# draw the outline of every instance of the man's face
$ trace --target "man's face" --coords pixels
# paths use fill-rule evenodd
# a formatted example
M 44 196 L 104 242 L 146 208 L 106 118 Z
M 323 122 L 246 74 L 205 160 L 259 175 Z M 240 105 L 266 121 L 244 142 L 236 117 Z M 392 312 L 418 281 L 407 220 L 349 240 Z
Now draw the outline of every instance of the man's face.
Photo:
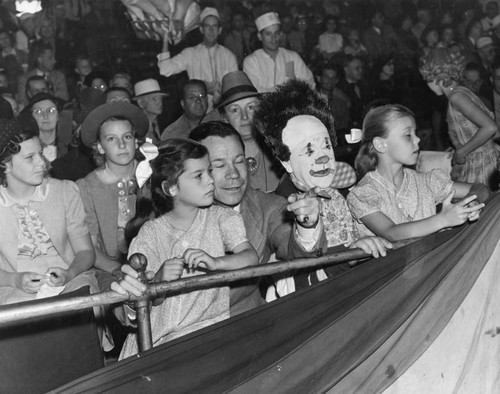
M 361 80 L 363 75 L 363 66 L 362 62 L 358 59 L 353 59 L 344 69 L 347 79 L 354 82 L 357 82 Z
M 272 51 L 276 51 L 279 47 L 280 39 L 280 33 L 281 31 L 279 23 L 268 27 L 262 30 L 258 34 L 258 39 L 262 42 L 262 46 L 264 50 Z
M 92 70 L 92 66 L 89 60 L 87 59 L 79 59 L 76 65 L 75 71 L 82 77 L 84 77 L 88 75 Z
M 146 96 L 139 99 L 138 102 L 139 106 L 147 113 L 154 115 L 160 115 L 163 111 L 163 99 L 162 101 L 163 96 L 160 94 L 151 94 Z
M 38 80 L 30 81 L 27 88 L 27 92 L 28 98 L 32 97 L 36 94 L 41 92 L 48 93 L 49 93 L 48 85 L 46 80 Z
M 51 39 L 53 38 L 55 33 L 52 21 L 45 19 L 43 20 L 42 20 L 39 32 L 41 37 L 45 39 Z
M 38 61 L 41 69 L 43 70 L 41 71 L 52 71 L 54 67 L 56 62 L 53 53 L 54 52 L 50 49 L 46 49 L 48 50 L 43 51 L 41 55 L 38 57 Z
M 464 77 L 463 82 L 464 86 L 471 90 L 472 91 L 477 94 L 478 93 L 481 86 L 481 82 L 482 82 L 479 71 L 477 70 L 469 70 L 464 72 Z
M 493 82 L 494 84 L 494 88 L 497 93 L 500 94 L 500 68 L 496 68 L 494 72 L 493 78 L 494 78 Z
M 488 3 L 485 8 L 486 13 L 489 18 L 492 19 L 498 14 L 498 4 L 494 1 L 492 1 Z
M 336 71 L 333 69 L 323 69 L 320 82 L 321 84 L 321 89 L 328 92 L 332 91 L 336 86 L 338 82 L 338 77 Z
M 207 110 L 208 106 L 207 92 L 203 87 L 197 84 L 185 86 L 183 100 L 181 101 L 181 105 L 185 112 L 187 117 L 191 119 L 201 119 L 205 114 Z
M 200 141 L 208 150 L 212 167 L 212 176 L 214 180 L 215 189 L 214 194 L 215 199 L 221 204 L 232 207 L 240 204 L 247 186 L 247 166 L 243 146 L 236 136 L 223 137 L 210 136 Z
M 232 23 L 233 29 L 237 31 L 241 31 L 244 29 L 245 23 L 244 18 L 242 14 L 235 14 L 233 17 Z
M 308 190 L 317 186 L 322 188 L 326 188 L 330 186 L 333 180 L 336 164 L 333 148 L 329 135 L 325 126 L 316 118 L 307 116 L 309 117 L 297 117 L 290 120 L 284 130 L 282 136 L 284 144 L 289 148 L 291 153 L 289 161 L 282 163 L 288 173 L 293 174 L 296 179 Z M 297 118 L 302 118 L 299 122 L 293 123 Z
M 478 53 L 481 59 L 485 62 L 491 64 L 493 63 L 495 56 L 495 49 L 492 44 L 489 44 L 485 46 L 479 49 L 478 48 Z
M 241 99 L 229 104 L 224 107 L 224 115 L 226 119 L 240 135 L 244 141 L 252 140 L 254 139 L 253 132 L 253 120 L 256 109 L 257 110 L 259 103 L 259 99 L 256 97 L 250 97 Z
M 206 45 L 211 46 L 216 44 L 218 37 L 221 32 L 221 29 L 218 18 L 214 16 L 207 16 L 203 21 L 200 30 L 203 35 L 203 43 Z

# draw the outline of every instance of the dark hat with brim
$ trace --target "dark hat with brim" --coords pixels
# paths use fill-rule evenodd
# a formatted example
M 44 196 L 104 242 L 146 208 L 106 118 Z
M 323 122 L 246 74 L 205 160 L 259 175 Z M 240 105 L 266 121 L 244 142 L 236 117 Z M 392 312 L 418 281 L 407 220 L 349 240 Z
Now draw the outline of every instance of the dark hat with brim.
M 140 139 L 144 137 L 148 131 L 149 127 L 149 121 L 144 111 L 140 108 L 133 104 L 125 102 L 110 102 L 102 105 L 96 108 L 86 117 L 81 130 L 81 137 L 82 141 L 87 147 L 91 147 L 96 141 L 99 128 L 105 121 L 112 117 L 122 117 L 129 120 L 134 128 L 136 133 L 135 136 Z
M 31 97 L 28 104 L 28 108 L 30 109 L 34 106 L 33 105 L 39 102 L 47 100 L 52 101 L 57 107 L 58 111 L 61 111 L 65 101 L 49 93 L 43 92 L 38 92 L 40 93 L 36 93 L 33 97 Z
M 246 74 L 242 71 L 234 71 L 225 75 L 222 80 L 221 95 L 221 99 L 216 108 L 220 108 L 232 103 L 241 99 L 260 96 L 260 94 L 254 86 Z

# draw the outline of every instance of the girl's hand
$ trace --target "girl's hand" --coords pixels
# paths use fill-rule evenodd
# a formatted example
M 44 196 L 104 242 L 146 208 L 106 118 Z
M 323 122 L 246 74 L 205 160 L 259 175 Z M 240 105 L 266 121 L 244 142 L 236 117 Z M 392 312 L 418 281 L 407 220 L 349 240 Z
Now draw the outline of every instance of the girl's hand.
M 374 257 L 377 258 L 381 256 L 386 256 L 386 249 L 393 249 L 393 244 L 384 238 L 375 236 L 371 237 L 367 237 L 361 238 L 354 242 L 349 246 L 349 249 L 358 248 L 362 249 L 365 253 L 370 254 Z
M 455 190 L 453 189 L 442 203 L 442 211 L 438 214 L 443 220 L 443 228 L 457 226 L 462 224 L 469 219 L 470 216 L 474 217 L 479 215 L 480 210 L 484 207 L 484 203 L 472 205 L 472 201 L 476 200 L 477 196 L 473 195 L 467 197 L 455 204 L 452 204 L 451 201 L 455 194 Z
M 198 268 L 198 267 L 207 269 L 211 271 L 216 270 L 218 265 L 217 259 L 214 258 L 202 250 L 198 249 L 187 249 L 184 253 L 183 258 L 185 262 L 188 267 L 188 270 Z
M 139 297 L 143 295 L 147 288 L 145 284 L 141 283 L 138 279 L 139 275 L 137 271 L 132 268 L 129 264 L 123 264 L 120 271 L 116 270 L 112 273 L 117 277 L 117 281 L 111 284 L 111 290 L 115 291 L 123 295 L 127 295 L 131 294 Z M 148 281 L 152 281 L 155 277 L 154 271 L 146 271 L 145 275 Z
M 58 267 L 53 267 L 48 269 L 46 274 L 48 278 L 47 283 L 50 286 L 54 287 L 59 286 L 63 286 L 72 279 L 71 275 L 68 270 L 63 269 Z
M 458 150 L 455 150 L 453 154 L 452 161 L 452 165 L 457 164 L 465 164 L 466 160 L 466 156 L 461 154 Z
M 180 278 L 184 269 L 184 260 L 178 258 L 174 258 L 165 261 L 160 268 L 156 275 L 157 280 L 162 281 L 171 281 L 176 280 Z
M 33 294 L 38 292 L 41 286 L 45 282 L 41 282 L 47 277 L 45 275 L 41 275 L 33 272 L 22 272 L 17 275 L 15 284 L 18 289 L 30 294 Z

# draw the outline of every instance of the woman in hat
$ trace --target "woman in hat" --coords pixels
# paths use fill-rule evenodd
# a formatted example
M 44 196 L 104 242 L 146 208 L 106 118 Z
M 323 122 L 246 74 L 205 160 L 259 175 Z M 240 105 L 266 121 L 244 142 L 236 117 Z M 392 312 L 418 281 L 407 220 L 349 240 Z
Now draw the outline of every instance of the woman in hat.
M 219 113 L 223 120 L 232 125 L 240 135 L 245 145 L 245 153 L 249 175 L 249 183 L 251 187 L 265 192 L 272 191 L 277 187 L 280 178 L 283 172 L 279 163 L 275 161 L 264 143 L 254 129 L 253 119 L 254 113 L 258 107 L 260 95 L 246 74 L 241 71 L 235 71 L 225 75 L 222 81 L 222 90 L 221 99 L 218 109 Z
M 0 219 L 2 224 L 0 231 L 0 305 L 35 299 L 38 293 L 58 294 L 62 291 L 66 292 L 90 285 L 90 292 L 98 292 L 96 277 L 90 269 L 94 264 L 95 254 L 84 218 L 84 211 L 77 187 L 73 182 L 47 178 L 47 163 L 42 153 L 42 144 L 36 130 L 23 129 L 17 121 L 0 119 Z
M 500 153 L 500 148 L 492 141 L 498 134 L 498 128 L 495 122 L 493 113 L 489 111 L 480 98 L 466 87 L 460 85 L 463 76 L 464 64 L 463 58 L 452 53 L 446 48 L 435 48 L 429 54 L 421 59 L 420 72 L 431 90 L 438 96 L 445 95 L 448 100 L 448 108 L 447 119 L 449 136 L 454 147 L 451 176 L 454 181 L 470 183 L 482 183 L 489 186 L 493 190 L 498 190 L 498 160 Z
M 125 102 L 112 102 L 97 107 L 86 117 L 81 129 L 81 137 L 84 144 L 102 157 L 103 165 L 93 171 L 84 178 L 77 181 L 85 210 L 85 217 L 96 252 L 96 260 L 97 276 L 101 290 L 108 290 L 111 282 L 113 271 L 120 268 L 127 254 L 127 248 L 124 236 L 124 228 L 129 219 L 135 215 L 135 208 L 137 184 L 135 174 L 137 163 L 135 159 L 137 144 L 137 139 L 142 139 L 148 130 L 149 124 L 147 117 L 143 110 L 132 104 Z

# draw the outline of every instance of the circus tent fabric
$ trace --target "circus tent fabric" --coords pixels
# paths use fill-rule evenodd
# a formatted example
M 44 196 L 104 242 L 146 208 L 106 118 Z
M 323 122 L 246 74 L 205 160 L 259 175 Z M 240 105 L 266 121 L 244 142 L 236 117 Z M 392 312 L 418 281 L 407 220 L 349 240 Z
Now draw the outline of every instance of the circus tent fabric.
M 54 392 L 96 392 L 119 393 L 156 392 L 181 393 L 306 393 L 326 392 L 333 393 L 395 393 L 500 392 L 500 321 L 495 306 L 500 290 L 499 281 L 500 195 L 495 195 L 487 204 L 478 222 L 430 236 L 390 253 L 388 257 L 369 261 L 336 278 L 321 283 L 250 312 L 243 314 L 102 369 L 66 385 Z

